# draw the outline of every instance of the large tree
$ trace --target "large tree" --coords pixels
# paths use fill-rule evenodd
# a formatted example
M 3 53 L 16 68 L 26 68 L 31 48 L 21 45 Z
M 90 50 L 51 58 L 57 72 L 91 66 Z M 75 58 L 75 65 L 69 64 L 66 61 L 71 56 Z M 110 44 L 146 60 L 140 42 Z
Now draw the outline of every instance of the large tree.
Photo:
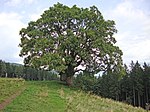
M 20 56 L 24 57 L 24 61 L 25 65 L 32 66 L 36 68 L 55 69 L 61 73 L 66 75 L 66 82 L 71 85 L 72 81 L 72 76 L 79 70 L 78 67 L 83 66 L 90 72 L 111 69 L 113 69 L 113 67 L 122 63 L 121 55 L 122 57 L 122 52 L 119 47 L 115 46 L 116 41 L 113 36 L 117 31 L 115 27 L 115 22 L 110 20 L 105 20 L 100 12 L 97 7 L 93 6 L 89 8 L 80 8 L 75 5 L 71 8 L 62 4 L 58 3 L 51 7 L 45 11 L 37 21 L 33 21 L 29 22 L 27 28 L 22 28 L 20 32 L 21 37 L 21 41 L 20 45 L 21 49 Z

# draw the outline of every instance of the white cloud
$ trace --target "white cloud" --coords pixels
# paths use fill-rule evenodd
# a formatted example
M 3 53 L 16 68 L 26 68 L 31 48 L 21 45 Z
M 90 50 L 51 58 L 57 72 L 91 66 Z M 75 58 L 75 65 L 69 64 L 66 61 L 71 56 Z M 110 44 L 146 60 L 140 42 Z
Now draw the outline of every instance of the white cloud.
M 31 4 L 37 0 L 27 0 L 28 4 Z
M 143 0 L 124 0 L 122 3 L 118 4 L 116 8 L 114 10 L 108 11 L 105 14 L 107 18 L 115 20 L 118 31 L 118 33 L 119 34 L 115 35 L 118 42 L 117 45 L 122 49 L 124 54 L 123 58 L 125 63 L 130 63 L 132 59 L 133 60 L 135 61 L 138 60 L 142 62 L 146 61 L 146 62 L 150 63 L 150 41 L 150 17 L 148 13 L 145 13 L 149 11 L 143 11 L 145 10 L 139 7 L 137 7 L 145 1 Z
M 35 14 L 30 14 L 29 16 L 29 20 L 34 21 L 35 21 L 41 17 L 40 15 L 43 13 L 33 13 Z
M 20 4 L 31 4 L 35 2 L 37 0 L 8 0 L 6 3 L 6 5 L 12 6 L 16 6 Z
M 43 14 L 45 10 L 48 10 L 48 8 L 44 8 L 44 9 L 37 8 L 37 9 L 36 13 L 30 14 L 29 16 L 29 20 L 34 21 L 35 21 L 40 18 L 42 14 Z M 39 9 L 40 9 L 40 10 L 39 11 Z
M 19 54 L 18 54 L 20 50 L 18 46 L 19 42 L 20 44 L 20 39 L 19 32 L 21 28 L 25 26 L 21 21 L 21 16 L 20 16 L 16 13 L 0 13 L 0 41 L 1 39 L 0 44 L 0 59 L 14 62 L 20 62 L 21 64 L 22 60 L 23 59 L 19 58 Z
M 6 4 L 11 6 L 15 6 L 19 4 L 21 1 L 22 0 L 9 0 L 11 1 L 7 1 Z
M 27 26 L 27 23 L 24 21 L 34 21 L 38 19 L 45 9 L 41 10 L 37 8 L 36 12 L 32 13 L 26 14 L 26 16 L 24 16 L 26 12 L 24 11 L 23 10 L 20 14 L 15 12 L 0 12 L 0 44 L 0 59 L 4 60 L 5 61 L 12 62 L 23 63 L 23 59 L 19 57 L 20 48 L 18 46 L 20 42 L 20 39 L 19 32 L 21 29 L 22 28 Z M 8 5 L 15 5 L 19 4 L 22 0 L 13 0 L 9 1 L 10 4 Z M 34 0 L 29 0 L 27 1 L 31 3 Z

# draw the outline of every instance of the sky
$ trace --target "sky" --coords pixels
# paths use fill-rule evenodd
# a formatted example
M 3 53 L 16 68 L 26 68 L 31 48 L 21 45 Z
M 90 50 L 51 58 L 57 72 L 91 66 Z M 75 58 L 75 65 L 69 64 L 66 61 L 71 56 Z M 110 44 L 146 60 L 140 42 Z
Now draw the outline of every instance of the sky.
M 23 63 L 23 58 L 19 57 L 19 53 L 21 49 L 18 46 L 20 42 L 19 30 L 20 32 L 21 28 L 23 28 L 27 27 L 28 23 L 31 21 L 36 21 L 44 11 L 58 2 L 68 6 L 71 7 L 76 4 L 79 7 L 88 8 L 91 6 L 95 5 L 99 10 L 102 14 L 105 20 L 114 20 L 116 24 L 116 27 L 118 31 L 114 36 L 115 37 L 117 41 L 116 45 L 120 47 L 120 48 L 123 52 L 123 63 L 129 64 L 132 59 L 134 62 L 138 60 L 141 63 L 145 62 L 150 64 L 150 0 L 0 0 L 0 59 L 7 62 L 18 63 L 24 64 Z

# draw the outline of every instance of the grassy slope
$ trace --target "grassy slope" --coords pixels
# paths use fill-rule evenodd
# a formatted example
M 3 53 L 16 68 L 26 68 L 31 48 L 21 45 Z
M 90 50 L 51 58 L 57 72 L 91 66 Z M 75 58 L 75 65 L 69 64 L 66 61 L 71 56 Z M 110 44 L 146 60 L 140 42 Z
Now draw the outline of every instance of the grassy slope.
M 26 90 L 9 105 L 4 111 L 5 112 L 13 111 L 14 112 L 19 112 L 21 110 L 23 112 L 63 112 L 65 108 L 66 102 L 60 96 L 58 91 L 60 88 L 62 86 L 55 82 L 44 82 L 38 81 L 40 82 L 36 82 L 32 81 L 34 82 L 27 82 L 27 86 Z
M 19 91 L 24 85 L 24 82 L 26 82 L 22 79 L 12 78 L 14 79 L 10 78 L 12 79 L 8 78 L 0 78 L 0 103 L 1 103 L 6 99 L 15 93 L 17 92 L 15 91 Z
M 144 110 L 139 108 L 135 108 L 131 106 L 121 103 L 113 101 L 109 99 L 106 99 L 96 96 L 85 93 L 84 92 L 69 88 L 58 83 L 59 82 L 51 81 L 46 81 L 44 82 L 40 81 L 36 81 L 38 82 L 32 81 L 34 82 L 26 82 L 26 90 L 19 96 L 9 105 L 2 111 L 5 112 L 144 112 Z

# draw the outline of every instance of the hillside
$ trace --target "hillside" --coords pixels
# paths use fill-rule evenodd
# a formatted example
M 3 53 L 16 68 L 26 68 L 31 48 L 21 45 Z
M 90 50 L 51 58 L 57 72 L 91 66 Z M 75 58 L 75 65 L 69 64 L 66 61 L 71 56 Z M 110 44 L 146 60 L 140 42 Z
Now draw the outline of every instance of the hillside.
M 25 81 L 22 79 L 12 78 L 14 79 L 10 78 L 0 78 L 0 104 L 6 100 L 4 99 L 8 99 L 8 98 L 16 93 L 16 91 L 19 91 L 23 89 L 24 87 Z
M 97 96 L 88 94 L 73 88 L 65 87 L 62 83 L 54 81 L 33 81 L 25 82 L 18 80 L 18 82 L 16 81 L 15 83 L 21 82 L 22 88 L 25 87 L 27 88 L 8 105 L 7 105 L 5 109 L 1 110 L 1 112 L 49 112 L 97 112 L 143 112 L 146 111 L 140 108 L 135 108 L 129 105 L 113 101 L 114 100 L 106 99 Z M 0 79 L 0 84 L 1 82 L 4 86 L 9 84 L 10 87 L 10 81 L 11 83 L 13 79 L 9 79 L 9 82 L 7 79 L 7 81 Z M 1 94 L 5 93 L 9 93 L 6 91 L 8 91 L 7 86 L 5 86 L 6 88 L 5 90 L 3 86 L 3 92 L 1 92 Z M 15 91 L 12 88 L 11 91 Z M 0 103 L 2 103 L 2 99 L 1 101 Z M 14 83 L 11 84 L 15 85 Z M 10 94 L 10 89 L 9 92 Z

